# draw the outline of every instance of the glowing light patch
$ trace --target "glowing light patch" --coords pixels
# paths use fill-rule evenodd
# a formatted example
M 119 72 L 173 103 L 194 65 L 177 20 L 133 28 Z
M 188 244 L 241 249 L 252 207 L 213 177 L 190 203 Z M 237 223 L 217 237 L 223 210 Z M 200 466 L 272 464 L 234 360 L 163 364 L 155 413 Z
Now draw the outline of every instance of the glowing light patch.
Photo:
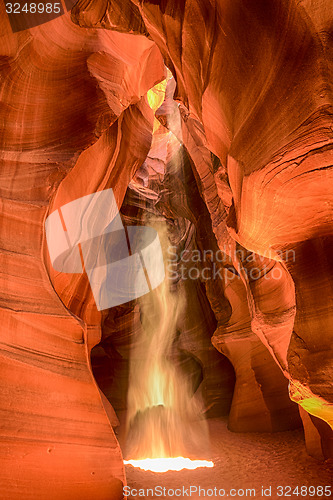
M 324 400 L 323 398 L 312 393 L 309 387 L 304 386 L 299 381 L 295 380 L 291 380 L 289 383 L 289 392 L 291 399 L 300 405 L 305 410 L 309 413 L 327 422 L 329 426 L 333 429 L 333 405 Z
M 167 80 L 165 79 L 160 83 L 156 85 L 151 89 L 147 92 L 147 98 L 149 105 L 153 111 L 157 112 L 156 111 L 162 104 L 165 98 L 165 94 L 166 90 Z
M 132 460 L 124 461 L 124 465 L 131 465 L 146 471 L 150 471 L 160 473 L 164 473 L 168 471 L 180 471 L 183 469 L 189 469 L 193 470 L 197 468 L 206 467 L 210 468 L 214 467 L 214 463 L 210 461 L 202 460 L 192 460 L 188 458 L 180 457 L 176 457 L 172 458 L 161 458 L 137 460 Z

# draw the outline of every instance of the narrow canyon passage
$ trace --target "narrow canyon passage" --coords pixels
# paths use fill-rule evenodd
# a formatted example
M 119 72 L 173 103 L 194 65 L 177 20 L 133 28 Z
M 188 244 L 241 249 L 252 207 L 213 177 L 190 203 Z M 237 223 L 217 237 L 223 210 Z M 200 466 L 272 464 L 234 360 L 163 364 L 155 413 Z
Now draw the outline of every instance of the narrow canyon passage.
M 174 492 L 165 498 L 332 498 L 333 416 L 333 0 L 71 0 L 13 3 L 0 0 L 0 500 L 121 500 L 129 498 L 163 498 L 158 486 Z M 160 473 L 134 468 L 129 462 L 153 459 L 156 471 L 180 458 L 193 468 L 200 459 L 202 467 Z

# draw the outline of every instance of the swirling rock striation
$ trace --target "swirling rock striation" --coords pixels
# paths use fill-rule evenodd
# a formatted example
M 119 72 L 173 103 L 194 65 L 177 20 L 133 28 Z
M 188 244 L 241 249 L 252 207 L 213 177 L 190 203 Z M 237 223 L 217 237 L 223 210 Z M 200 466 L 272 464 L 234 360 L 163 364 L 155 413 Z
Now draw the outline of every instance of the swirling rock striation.
M 264 2 L 235 1 L 209 2 L 164 0 L 158 3 L 146 0 L 131 2 L 138 7 L 151 38 L 155 41 L 177 82 L 175 98 L 184 106 L 183 117 L 187 123 L 193 120 L 198 122 L 200 149 L 204 144 L 220 161 L 215 172 L 207 167 L 207 161 L 197 162 L 197 170 L 204 197 L 222 215 L 212 217 L 213 227 L 221 249 L 229 237 L 253 255 L 252 260 L 233 258 L 235 267 L 245 285 L 251 320 L 251 328 L 265 344 L 284 373 L 290 380 L 290 396 L 307 411 L 332 425 L 332 342 L 332 307 L 330 303 L 331 272 L 327 259 L 332 222 L 332 13 L 326 0 L 317 2 L 288 0 Z M 249 273 L 254 267 L 260 275 L 254 278 Z M 112 20 L 110 5 L 105 1 L 105 6 Z M 198 133 L 193 141 L 198 144 Z M 76 12 L 81 9 L 78 1 Z M 327 335 L 322 339 L 323 329 Z
M 143 162 L 150 147 L 153 125 L 153 113 L 144 96 L 153 85 L 164 78 L 164 66 L 156 46 L 149 40 L 105 31 L 83 30 L 71 22 L 69 14 L 36 28 L 12 35 L 2 3 L 0 7 L 1 65 L 1 171 L 1 288 L 0 303 L 1 325 L 1 455 L 3 459 L 0 486 L 0 496 L 5 499 L 27 498 L 40 499 L 91 499 L 122 498 L 122 486 L 125 481 L 122 455 L 111 425 L 117 422 L 110 404 L 101 394 L 92 374 L 90 363 L 90 349 L 101 339 L 101 315 L 96 309 L 85 275 L 67 275 L 56 273 L 50 264 L 44 235 L 44 222 L 48 214 L 68 202 L 95 191 L 112 187 L 120 207 L 128 184 L 135 171 Z
M 222 250 L 226 267 L 236 276 L 232 283 L 207 282 L 205 297 L 202 284 L 190 285 L 185 291 L 197 306 L 197 317 L 183 319 L 187 350 L 193 337 L 203 342 L 202 349 L 191 351 L 207 367 L 206 389 L 221 412 L 228 404 L 216 394 L 208 340 L 218 320 L 212 343 L 233 362 L 237 379 L 229 426 L 235 430 L 252 430 L 253 415 L 261 415 L 257 422 L 268 430 L 277 430 L 280 413 L 285 410 L 282 427 L 297 425 L 294 408 L 286 397 L 286 377 L 292 399 L 300 405 L 310 452 L 325 458 L 332 456 L 332 274 L 331 259 L 332 209 L 332 34 L 333 20 L 329 0 L 258 0 L 230 0 L 202 2 L 195 0 L 130 1 L 80 0 L 70 13 L 41 26 L 13 34 L 2 3 L 0 7 L 1 71 L 0 147 L 1 163 L 1 289 L 0 300 L 1 330 L 2 454 L 6 466 L 1 469 L 0 493 L 3 498 L 49 498 L 122 498 L 122 484 L 125 480 L 120 449 L 111 426 L 118 420 L 95 382 L 90 365 L 90 350 L 102 339 L 120 343 L 134 315 L 130 305 L 117 312 L 121 316 L 97 312 L 86 275 L 67 275 L 56 273 L 49 262 L 43 225 L 47 215 L 69 201 L 102 189 L 112 188 L 120 208 L 129 183 L 135 176 L 146 188 L 152 178 L 159 181 L 164 171 L 158 154 L 149 157 L 149 151 L 159 152 L 158 138 L 152 146 L 155 116 L 145 96 L 148 90 L 166 77 L 165 62 L 178 84 L 157 114 L 182 142 L 189 156 L 198 190 L 191 188 L 192 178 L 174 179 L 170 189 L 178 195 L 159 199 L 161 211 L 173 221 L 181 217 L 187 248 Z M 215 358 L 223 376 L 230 382 L 230 366 Z M 246 383 L 253 398 L 246 399 Z M 117 400 L 123 405 L 121 390 Z M 27 492 L 26 483 L 35 485 Z

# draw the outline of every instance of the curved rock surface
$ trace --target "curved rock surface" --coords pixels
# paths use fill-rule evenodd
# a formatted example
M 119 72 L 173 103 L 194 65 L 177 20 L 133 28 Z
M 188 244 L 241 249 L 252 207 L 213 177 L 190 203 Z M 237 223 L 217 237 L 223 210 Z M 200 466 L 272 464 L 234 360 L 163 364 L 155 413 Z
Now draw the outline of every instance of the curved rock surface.
M 83 30 L 71 23 L 69 14 L 39 27 L 12 35 L 2 3 L 0 7 L 1 59 L 1 165 L 1 350 L 1 454 L 4 459 L 0 484 L 0 497 L 8 499 L 24 498 L 45 499 L 60 499 L 122 498 L 122 485 L 125 481 L 122 455 L 111 425 L 117 422 L 110 404 L 101 394 L 92 374 L 90 363 L 90 349 L 101 340 L 101 315 L 94 304 L 85 275 L 67 275 L 56 273 L 50 264 L 45 242 L 44 221 L 48 214 L 67 202 L 93 192 L 112 187 L 120 207 L 129 182 L 135 171 L 143 162 L 150 147 L 154 118 L 145 96 L 146 92 L 164 77 L 164 66 L 156 46 L 149 40 L 105 31 Z M 27 483 L 35 486 L 27 490 Z
M 0 484 L 0 497 L 44 499 L 46 489 L 50 500 L 122 498 L 122 485 L 125 481 L 121 452 L 111 426 L 118 423 L 112 408 L 94 380 L 90 359 L 91 349 L 102 340 L 104 348 L 126 353 L 130 336 L 135 332 L 135 304 L 104 313 L 97 311 L 86 275 L 67 275 L 53 270 L 46 247 L 44 224 L 46 217 L 64 204 L 93 192 L 112 188 L 120 209 L 131 179 L 142 185 L 140 202 L 150 196 L 163 216 L 174 222 L 179 219 L 185 249 L 222 251 L 224 276 L 236 278 L 206 282 L 189 284 L 182 289 L 192 299 L 196 313 L 184 317 L 180 347 L 205 366 L 206 412 L 215 407 L 220 414 L 227 410 L 232 382 L 230 366 L 208 343 L 214 328 L 213 345 L 231 360 L 237 377 L 229 425 L 234 430 L 254 430 L 253 414 L 260 417 L 254 423 L 270 431 L 297 425 L 296 407 L 286 398 L 288 381 L 291 399 L 300 405 L 309 451 L 322 459 L 332 456 L 332 344 L 333 328 L 331 241 L 333 214 L 332 45 L 333 19 L 330 0 L 230 0 L 202 2 L 195 0 L 130 1 L 80 0 L 69 13 L 46 24 L 13 35 L 4 5 L 0 3 L 1 165 L 1 291 L 0 295 L 1 335 L 1 445 L 4 462 Z M 165 63 L 178 83 L 169 82 L 166 99 L 156 117 L 178 137 L 184 147 L 181 157 L 193 169 L 193 176 L 173 177 L 168 193 L 154 192 L 171 157 L 161 158 L 160 148 L 167 130 L 159 129 L 146 92 L 166 77 Z M 122 408 L 127 367 L 119 391 L 108 396 Z M 129 191 L 128 219 L 134 221 L 138 210 Z M 217 372 L 228 387 L 224 394 L 216 394 Z M 27 492 L 26 482 L 34 482 L 34 490 Z
M 131 2 L 138 7 L 150 36 L 159 47 L 166 63 L 177 80 L 176 98 L 184 107 L 183 117 L 187 123 L 192 119 L 202 123 L 207 146 L 218 158 L 221 165 L 216 172 L 209 170 L 205 162 L 196 168 L 203 187 L 203 196 L 219 205 L 218 197 L 226 203 L 212 224 L 219 246 L 223 248 L 226 233 L 254 256 L 250 261 L 231 256 L 246 287 L 253 330 L 266 345 L 286 376 L 291 379 L 290 396 L 313 415 L 332 423 L 332 349 L 320 342 L 323 325 L 330 339 L 332 306 L 319 303 L 319 295 L 312 292 L 314 288 L 328 298 L 331 274 L 325 255 L 328 250 L 328 237 L 332 231 L 332 36 L 332 14 L 327 1 L 316 2 L 288 0 L 251 2 L 244 0 L 202 3 L 194 0 L 179 2 L 168 0 L 158 3 L 146 0 Z M 309 271 L 308 247 L 316 249 L 313 273 Z M 75 21 L 81 6 L 79 1 L 72 14 Z M 104 5 L 112 21 L 112 10 L 107 1 Z M 249 273 L 254 267 L 260 275 L 254 278 Z M 272 279 L 263 279 L 270 272 Z M 117 29 L 116 17 L 112 28 Z

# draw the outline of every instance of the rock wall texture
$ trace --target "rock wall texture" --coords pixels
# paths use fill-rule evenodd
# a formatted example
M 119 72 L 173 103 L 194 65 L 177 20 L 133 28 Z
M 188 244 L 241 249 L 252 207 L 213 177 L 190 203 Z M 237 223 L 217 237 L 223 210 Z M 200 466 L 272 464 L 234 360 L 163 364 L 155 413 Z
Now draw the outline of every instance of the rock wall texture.
M 12 34 L 1 3 L 1 139 L 1 300 L 1 468 L 0 497 L 6 499 L 26 498 L 41 499 L 97 499 L 122 498 L 122 484 L 125 480 L 121 452 L 111 426 L 116 420 L 111 406 L 101 395 L 90 368 L 90 349 L 101 339 L 101 314 L 97 311 L 85 276 L 57 274 L 50 265 L 45 240 L 44 222 L 47 215 L 63 204 L 89 193 L 112 187 L 120 206 L 133 172 L 143 163 L 150 146 L 153 124 L 153 113 L 144 97 L 148 89 L 164 77 L 164 67 L 157 47 L 149 40 L 105 31 L 83 30 L 72 23 L 68 15 L 28 31 Z
M 79 0 L 71 12 L 42 26 L 13 34 L 2 2 L 0 6 L 0 78 L 1 232 L 0 237 L 1 281 L 0 293 L 1 467 L 0 496 L 5 499 L 44 499 L 46 489 L 51 500 L 122 498 L 122 485 L 125 481 L 121 452 L 111 426 L 118 424 L 116 415 L 94 379 L 90 358 L 91 349 L 99 343 L 115 364 L 117 355 L 122 374 L 108 396 L 117 408 L 125 408 L 126 364 L 130 339 L 141 328 L 133 304 L 102 313 L 97 311 L 86 275 L 59 274 L 52 268 L 46 247 L 44 223 L 47 216 L 66 202 L 111 187 L 128 223 L 138 222 L 144 210 L 153 211 L 173 224 L 176 243 L 186 250 L 221 251 L 223 278 L 178 285 L 188 298 L 189 310 L 182 321 L 177 363 L 202 367 L 207 415 L 228 412 L 234 378 L 230 365 L 210 344 L 230 359 L 237 377 L 228 427 L 239 431 L 287 429 L 298 425 L 297 407 L 287 396 L 287 384 L 291 400 L 300 406 L 309 452 L 323 459 L 332 456 L 332 384 L 332 188 L 333 184 L 332 71 L 333 16 L 329 0 L 209 0 L 114 1 L 102 0 Z M 158 127 L 146 93 L 166 77 L 165 65 L 172 71 L 164 103 L 155 114 L 162 125 Z M 173 172 L 173 155 L 164 158 L 159 145 L 168 135 L 168 128 L 179 139 L 181 171 Z
M 290 397 L 313 416 L 324 420 L 332 427 L 332 312 L 330 300 L 331 272 L 327 257 L 332 229 L 332 14 L 328 2 L 265 1 L 251 2 L 245 0 L 210 2 L 164 0 L 160 2 L 147 1 L 125 2 L 129 6 L 136 5 L 151 37 L 156 43 L 177 82 L 175 98 L 180 103 L 184 125 L 189 132 L 196 153 L 206 147 L 219 159 L 214 169 L 204 159 L 195 166 L 203 197 L 212 215 L 212 225 L 219 247 L 229 255 L 246 289 L 252 331 L 260 338 L 289 380 Z M 74 21 L 85 24 L 95 6 L 90 2 L 78 3 L 71 14 Z M 99 6 L 114 28 L 123 29 L 124 25 L 109 3 L 100 1 Z M 234 250 L 238 245 L 249 253 L 240 258 Z

